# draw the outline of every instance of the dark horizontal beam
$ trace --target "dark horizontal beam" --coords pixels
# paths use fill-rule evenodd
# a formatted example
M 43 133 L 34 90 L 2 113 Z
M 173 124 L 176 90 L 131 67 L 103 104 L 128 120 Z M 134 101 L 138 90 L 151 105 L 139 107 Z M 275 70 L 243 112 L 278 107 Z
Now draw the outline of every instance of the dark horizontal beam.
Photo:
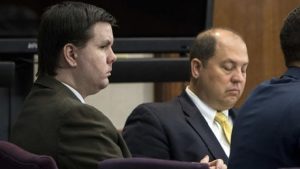
M 117 53 L 167 53 L 171 53 L 175 52 L 180 53 L 187 53 L 189 50 L 193 40 L 193 38 L 177 38 L 165 37 L 163 38 L 115 38 L 115 41 L 113 46 L 113 50 Z
M 187 57 L 183 58 L 154 58 L 122 59 L 118 59 L 113 65 L 112 76 L 109 78 L 111 83 L 134 82 L 180 82 L 189 81 L 189 61 Z M 6 86 L 10 86 L 13 81 L 15 68 L 15 64 L 14 61 L 0 61 L 0 86 L 4 87 Z M 22 61 L 21 59 L 18 63 Z M 22 59 L 22 56 L 19 57 Z
M 15 53 L 13 54 L 18 53 L 22 54 L 27 53 L 37 53 L 37 43 L 36 39 L 32 38 L 21 39 L 17 38 L 10 38 L 6 39 L 0 39 L 0 53 L 11 53 L 9 54 Z
M 113 82 L 168 82 L 189 81 L 189 62 L 187 57 L 183 58 L 151 58 L 129 59 L 120 59 L 115 63 L 113 65 L 113 71 L 109 81 Z M 17 58 L 26 60 L 25 57 L 29 55 L 37 52 L 37 45 L 35 39 L 0 39 L 0 52 L 1 56 L 12 57 L 11 59 L 17 59 Z M 124 46 L 126 41 L 117 41 L 114 46 L 116 51 L 120 50 L 124 52 L 146 52 L 143 50 L 141 50 L 142 47 L 138 45 L 137 41 L 129 42 L 132 44 L 126 44 L 129 46 Z M 159 48 L 155 51 L 163 50 L 159 46 L 164 44 L 157 43 L 156 46 L 152 46 L 148 52 L 153 51 L 155 47 Z M 134 46 L 138 48 L 134 49 Z M 170 46 L 170 51 L 172 51 L 171 48 Z M 186 47 L 185 50 L 189 47 Z M 154 43 L 154 41 L 151 42 Z
M 116 83 L 117 82 L 180 82 L 189 81 L 189 62 L 188 58 L 141 58 L 139 59 L 119 59 L 113 64 L 113 68 L 112 75 L 110 78 L 110 82 Z
M 115 38 L 113 48 L 114 52 L 119 53 L 171 53 L 175 52 L 180 53 L 187 53 L 190 48 L 191 43 L 193 38 Z M 37 53 L 37 40 L 33 38 L 13 38 L 1 39 L 0 37 L 0 53 Z

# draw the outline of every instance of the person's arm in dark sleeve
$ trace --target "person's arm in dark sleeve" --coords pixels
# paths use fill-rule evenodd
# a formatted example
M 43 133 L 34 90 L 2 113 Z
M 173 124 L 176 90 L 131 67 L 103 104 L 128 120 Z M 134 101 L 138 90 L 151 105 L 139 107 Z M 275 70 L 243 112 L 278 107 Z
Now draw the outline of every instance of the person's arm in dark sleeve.
M 133 110 L 133 111 L 127 120 L 125 126 L 123 130 L 123 136 L 128 146 L 130 151 L 134 157 L 148 157 L 164 159 L 170 159 L 169 145 L 167 136 L 165 134 L 163 126 L 158 118 L 154 112 L 155 110 L 146 104 L 142 104 Z

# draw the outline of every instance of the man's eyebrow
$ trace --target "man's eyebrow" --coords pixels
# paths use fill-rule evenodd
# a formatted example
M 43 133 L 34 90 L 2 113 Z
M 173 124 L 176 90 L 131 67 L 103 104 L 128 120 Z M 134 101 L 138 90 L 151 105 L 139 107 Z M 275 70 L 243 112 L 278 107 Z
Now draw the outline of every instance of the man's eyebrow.
M 100 43 L 104 44 L 108 44 L 106 45 L 111 44 L 113 43 L 111 40 L 107 39 L 106 40 L 100 41 Z
M 224 63 L 229 63 L 238 64 L 239 62 L 229 58 L 221 62 Z M 247 62 L 243 63 L 243 65 L 248 65 L 249 63 L 250 62 Z
M 230 59 L 225 59 L 227 60 L 223 60 L 222 63 L 236 63 L 234 60 Z

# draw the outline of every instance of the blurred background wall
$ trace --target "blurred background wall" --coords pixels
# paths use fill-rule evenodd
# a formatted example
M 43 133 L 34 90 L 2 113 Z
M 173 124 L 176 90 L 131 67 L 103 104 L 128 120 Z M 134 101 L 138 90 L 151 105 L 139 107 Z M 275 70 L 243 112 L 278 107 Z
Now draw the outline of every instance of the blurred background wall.
M 213 26 L 218 27 L 227 27 L 236 31 L 241 34 L 247 44 L 250 63 L 247 72 L 247 81 L 244 93 L 240 100 L 235 107 L 240 107 L 243 103 L 248 95 L 254 88 L 257 84 L 272 77 L 276 77 L 285 71 L 285 68 L 283 59 L 283 55 L 280 48 L 279 37 L 279 33 L 284 19 L 291 10 L 300 5 L 300 0 L 214 0 L 213 22 Z M 183 83 L 175 83 L 171 84 L 155 84 L 155 90 L 160 92 L 155 95 L 156 100 L 167 100 L 179 94 L 184 87 Z
M 250 92 L 254 89 L 256 85 L 265 80 L 278 76 L 284 72 L 285 68 L 283 59 L 283 55 L 280 48 L 279 35 L 283 20 L 292 9 L 300 5 L 300 0 L 218 0 L 214 0 L 213 22 L 213 26 L 218 27 L 227 27 L 236 31 L 241 34 L 247 44 L 250 62 L 247 73 L 247 81 L 244 93 L 236 106 L 237 108 L 241 106 Z M 187 84 L 184 82 L 178 82 L 174 83 L 135 84 L 112 84 L 106 89 L 95 96 L 88 98 L 88 102 L 94 105 L 107 114 L 108 116 L 118 128 L 122 128 L 128 115 L 136 105 L 144 102 L 155 101 L 166 101 L 180 94 Z M 157 57 L 181 57 L 176 53 L 172 54 L 166 54 L 154 55 Z
M 284 19 L 292 9 L 300 5 L 300 0 L 214 0 L 212 24 L 215 27 L 227 27 L 240 33 L 247 44 L 250 62 L 247 74 L 247 81 L 245 90 L 242 97 L 236 106 L 237 108 L 241 106 L 251 91 L 259 83 L 272 77 L 276 77 L 285 71 L 282 52 L 281 51 L 279 41 L 279 33 Z M 105 89 L 99 93 L 87 98 L 87 102 L 93 105 L 106 114 L 119 129 L 122 128 L 127 117 L 136 105 L 146 102 L 159 101 L 166 101 L 180 94 L 186 86 L 187 82 L 181 82 L 171 83 L 167 83 L 112 83 Z M 182 57 L 182 53 L 162 53 L 158 54 L 150 53 L 138 53 L 134 54 L 117 54 L 118 58 L 153 57 L 157 58 L 162 57 L 171 58 Z M 24 78 L 32 80 L 31 77 L 22 76 L 17 78 L 21 80 L 16 82 L 19 85 Z M 13 101 L 21 102 L 25 94 L 21 94 L 21 98 L 16 97 Z M 31 59 L 21 59 L 22 62 L 31 63 Z M 20 69 L 18 75 L 22 75 L 23 69 Z M 25 66 L 22 63 L 21 68 Z M 23 87 L 29 84 L 28 84 L 23 84 Z M 188 1 L 183 2 L 188 4 Z

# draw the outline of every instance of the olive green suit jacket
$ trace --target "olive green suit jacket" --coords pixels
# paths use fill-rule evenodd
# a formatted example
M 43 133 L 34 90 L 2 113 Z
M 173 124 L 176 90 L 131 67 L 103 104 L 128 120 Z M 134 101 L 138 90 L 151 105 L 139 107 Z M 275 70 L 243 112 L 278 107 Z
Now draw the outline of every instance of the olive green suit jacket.
M 23 109 L 19 115 L 13 127 L 10 141 L 33 153 L 50 155 L 55 159 L 58 165 L 59 169 L 96 169 L 99 161 L 110 158 L 131 157 L 130 153 L 123 139 L 111 122 L 102 112 L 91 106 L 83 103 L 64 85 L 52 77 L 48 76 L 38 77 L 25 101 Z

